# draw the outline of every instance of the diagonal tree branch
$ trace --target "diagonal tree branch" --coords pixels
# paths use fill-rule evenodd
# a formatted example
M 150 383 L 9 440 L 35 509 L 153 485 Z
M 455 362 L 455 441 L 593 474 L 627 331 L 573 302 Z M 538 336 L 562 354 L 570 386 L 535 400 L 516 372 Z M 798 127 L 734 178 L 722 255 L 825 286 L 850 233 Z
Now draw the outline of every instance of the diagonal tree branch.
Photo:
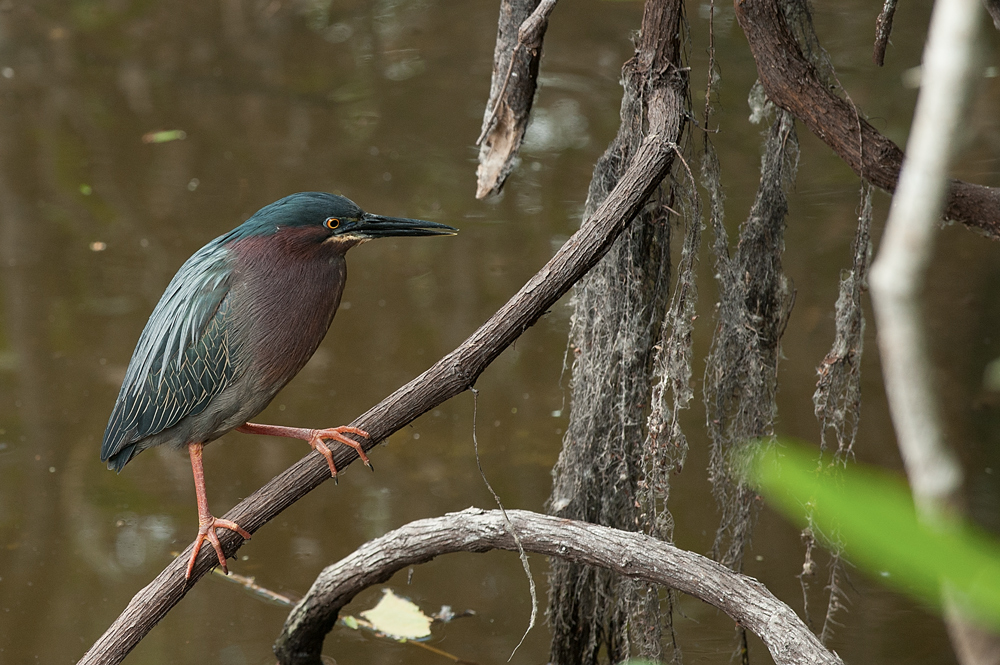
M 761 638 L 777 664 L 842 665 L 842 659 L 825 648 L 789 606 L 776 598 L 757 580 L 732 571 L 706 557 L 673 546 L 646 535 L 589 523 L 512 509 L 506 512 L 526 551 L 612 570 L 621 575 L 666 586 L 682 591 L 716 607 Z M 436 518 L 415 521 L 370 542 L 320 573 L 306 597 L 291 611 L 274 649 L 283 665 L 318 665 L 324 636 L 333 627 L 340 609 L 364 588 L 386 581 L 397 571 L 414 564 L 425 563 L 442 554 L 462 551 L 482 553 L 493 549 L 518 550 L 501 512 L 471 508 Z
M 852 103 L 836 95 L 821 82 L 814 67 L 804 56 L 799 45 L 789 29 L 777 0 L 735 0 L 736 17 L 748 40 L 762 86 L 771 101 L 800 120 L 819 138 L 829 145 L 860 177 L 889 192 L 895 191 L 904 156 L 903 151 L 866 121 Z M 944 211 L 945 216 L 982 232 L 992 239 L 1000 239 L 1000 189 L 951 179 Z
M 425 412 L 472 387 L 480 374 L 516 339 L 531 326 L 600 259 L 648 199 L 670 168 L 681 123 L 682 99 L 663 94 L 650 102 L 657 112 L 651 112 L 650 135 L 643 141 L 624 176 L 602 205 L 523 288 L 467 340 L 433 366 L 350 424 L 368 431 L 372 438 L 364 443 L 366 451 Z M 117 619 L 78 663 L 82 665 L 119 663 L 213 565 L 215 553 L 203 547 L 189 583 L 184 582 L 185 563 L 190 555 L 190 546 L 151 582 L 136 594 Z M 253 533 L 331 476 L 326 462 L 321 455 L 311 453 L 241 502 L 224 516 Z M 233 556 L 243 542 L 237 534 L 227 530 L 219 536 L 227 556 Z M 357 453 L 346 447 L 339 447 L 333 454 L 338 469 L 357 459 Z

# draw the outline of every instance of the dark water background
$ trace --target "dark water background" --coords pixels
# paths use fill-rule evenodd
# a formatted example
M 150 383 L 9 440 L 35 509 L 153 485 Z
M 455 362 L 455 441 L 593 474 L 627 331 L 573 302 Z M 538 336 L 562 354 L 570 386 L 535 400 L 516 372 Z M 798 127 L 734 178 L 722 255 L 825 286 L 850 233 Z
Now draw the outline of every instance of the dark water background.
M 462 341 L 533 274 L 578 225 L 593 164 L 618 127 L 620 65 L 631 55 L 630 33 L 639 27 L 642 3 L 580 0 L 557 7 L 546 41 L 535 119 L 521 162 L 500 201 L 474 200 L 474 147 L 488 90 L 496 26 L 497 3 L 420 0 L 364 2 L 5 2 L 0 2 L 0 663 L 74 663 L 129 601 L 196 533 L 196 515 L 188 457 L 173 451 L 147 451 L 117 476 L 98 461 L 101 436 L 136 339 L 169 278 L 188 255 L 265 204 L 297 190 L 342 192 L 373 212 L 427 218 L 461 227 L 457 238 L 383 240 L 352 251 L 343 305 L 322 348 L 258 421 L 315 427 L 346 423 Z M 259 531 L 230 568 L 280 592 L 303 594 L 319 571 L 366 540 L 409 521 L 493 502 L 476 468 L 472 442 L 473 396 L 465 394 L 422 417 L 373 453 L 375 475 L 356 464 Z M 929 288 L 929 319 L 946 413 L 969 472 L 970 503 L 981 522 L 998 527 L 1000 397 L 982 388 L 983 367 L 1000 353 L 1000 246 L 958 227 L 943 230 Z M 811 400 L 817 365 L 830 348 L 838 272 L 849 265 L 859 186 L 855 175 L 803 128 L 801 169 L 791 200 L 785 266 L 797 289 L 797 301 L 783 345 L 778 432 L 818 441 Z M 542 510 L 567 413 L 562 367 L 570 309 L 563 301 L 521 338 L 479 379 L 478 434 L 483 467 L 507 507 Z M 389 585 L 431 612 L 445 604 L 477 615 L 436 629 L 434 645 L 470 662 L 504 662 L 529 621 L 527 584 L 515 555 L 452 555 L 393 578 Z M 904 143 L 917 92 L 903 85 L 906 70 L 918 66 L 929 12 L 922 2 L 899 7 L 885 69 L 869 60 L 878 2 L 851 1 L 817 6 L 816 27 L 846 89 L 879 130 Z M 273 663 L 270 647 L 287 613 L 215 578 L 205 578 L 145 639 L 127 663 Z M 954 661 L 944 630 L 936 616 L 855 571 L 850 574 L 849 605 L 832 645 L 849 663 L 937 663 Z M 757 72 L 730 6 L 720 3 L 715 26 L 721 77 L 718 136 L 730 230 L 745 218 L 757 184 L 761 127 L 749 124 L 746 97 Z M 206 450 L 209 503 L 219 515 L 308 451 L 302 442 L 231 434 Z M 998 36 L 990 28 L 983 53 L 984 75 L 961 148 L 960 176 L 1000 186 Z M 707 458 L 702 409 L 698 400 L 685 421 L 693 450 L 671 497 L 680 547 L 707 552 L 717 520 L 704 470 Z M 801 613 L 801 546 L 797 529 L 764 510 L 746 568 Z M 900 469 L 869 323 L 858 459 Z M 731 621 L 698 601 L 683 598 L 677 628 L 687 663 L 727 663 L 734 644 Z M 325 648 L 338 662 L 447 663 L 429 652 L 336 628 Z M 688 4 L 695 109 L 703 104 L 708 6 Z M 696 377 L 710 340 L 714 292 L 710 257 L 702 256 Z M 539 664 L 547 660 L 548 629 L 538 626 L 513 661 Z M 142 135 L 160 129 L 183 129 L 185 140 L 145 145 Z M 347 609 L 356 614 L 379 598 L 372 588 Z M 876 195 L 876 227 L 883 224 L 889 197 Z M 536 578 L 544 587 L 545 560 L 532 557 Z M 756 641 L 750 646 L 756 663 L 770 660 Z

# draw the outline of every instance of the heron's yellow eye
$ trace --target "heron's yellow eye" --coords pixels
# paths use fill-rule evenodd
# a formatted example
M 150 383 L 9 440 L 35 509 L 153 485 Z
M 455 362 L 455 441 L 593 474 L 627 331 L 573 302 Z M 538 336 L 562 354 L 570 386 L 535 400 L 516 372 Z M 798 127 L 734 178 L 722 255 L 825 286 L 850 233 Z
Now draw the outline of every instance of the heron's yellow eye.
M 329 229 L 334 230 L 339 227 L 341 222 L 339 218 L 332 217 L 325 220 L 325 226 Z

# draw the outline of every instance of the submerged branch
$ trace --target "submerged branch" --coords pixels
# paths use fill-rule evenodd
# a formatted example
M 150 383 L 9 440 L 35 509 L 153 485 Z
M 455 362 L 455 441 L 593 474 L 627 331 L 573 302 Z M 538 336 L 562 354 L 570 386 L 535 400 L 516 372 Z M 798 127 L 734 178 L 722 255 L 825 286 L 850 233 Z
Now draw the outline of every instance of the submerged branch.
M 667 130 L 647 136 L 638 149 L 628 169 L 607 199 L 545 266 L 524 285 L 518 293 L 454 351 L 351 423 L 369 433 L 371 438 L 362 444 L 367 451 L 424 413 L 473 386 L 479 375 L 515 340 L 532 325 L 590 269 L 594 266 L 628 225 L 669 170 L 675 152 Z M 116 620 L 78 663 L 82 665 L 119 663 L 215 563 L 215 553 L 203 547 L 189 583 L 184 580 L 185 563 L 190 555 L 191 545 L 147 586 L 137 593 Z M 318 454 L 309 454 L 237 505 L 224 516 L 252 533 L 331 477 L 326 461 Z M 658 105 L 662 121 L 654 126 L 668 128 L 680 125 L 680 104 Z M 236 534 L 228 530 L 218 534 L 226 555 L 232 557 L 244 541 Z M 357 453 L 344 445 L 333 451 L 336 467 L 340 470 L 357 459 Z
M 789 606 L 777 599 L 758 580 L 733 572 L 706 557 L 670 545 L 646 535 L 514 509 L 507 513 L 526 551 L 611 570 L 623 576 L 673 588 L 693 596 L 717 608 L 758 636 L 766 645 L 777 665 L 804 664 L 842 664 L 840 657 L 825 648 Z M 396 571 L 411 565 L 428 562 L 438 555 L 462 551 L 482 553 L 494 549 L 516 551 L 516 545 L 500 511 L 486 511 L 472 508 L 437 518 L 415 521 L 366 544 L 344 559 L 323 570 L 304 599 L 291 612 L 274 650 L 284 665 L 318 665 L 323 638 L 335 623 L 339 610 L 364 588 L 388 580 Z

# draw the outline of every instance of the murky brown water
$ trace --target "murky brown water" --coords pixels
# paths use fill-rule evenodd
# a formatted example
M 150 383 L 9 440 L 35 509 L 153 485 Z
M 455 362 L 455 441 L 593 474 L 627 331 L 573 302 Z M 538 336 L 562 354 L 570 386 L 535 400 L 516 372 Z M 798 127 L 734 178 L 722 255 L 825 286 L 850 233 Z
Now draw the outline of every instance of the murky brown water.
M 344 193 L 372 212 L 428 218 L 462 227 L 457 238 L 380 241 L 352 251 L 345 302 L 322 349 L 259 421 L 325 427 L 349 421 L 462 341 L 523 283 L 577 226 L 592 166 L 618 126 L 618 73 L 641 15 L 641 3 L 582 0 L 557 8 L 547 39 L 535 127 L 502 200 L 474 201 L 474 147 L 488 87 L 496 18 L 496 3 L 381 2 L 59 3 L 12 3 L 0 7 L 0 663 L 74 663 L 137 591 L 195 536 L 196 515 L 188 460 L 174 451 L 147 451 L 116 477 L 97 459 L 103 430 L 138 333 L 172 273 L 192 252 L 266 203 L 294 191 L 314 189 Z M 319 570 L 366 540 L 411 520 L 493 502 L 476 469 L 471 443 L 473 398 L 467 393 L 422 418 L 374 452 L 375 475 L 356 465 L 261 530 L 231 568 L 274 590 L 303 594 Z M 943 231 L 931 292 L 935 346 L 954 434 L 966 447 L 973 506 L 981 520 L 997 527 L 1000 400 L 980 388 L 983 364 L 1000 355 L 1000 247 L 957 227 Z M 848 265 L 859 183 L 846 167 L 813 136 L 801 131 L 802 166 L 791 203 L 785 265 L 799 292 L 784 346 L 779 430 L 816 441 L 811 399 L 815 367 L 829 349 L 838 270 Z M 565 420 L 561 372 L 569 308 L 560 304 L 498 360 L 479 381 L 479 440 L 484 468 L 507 506 L 541 510 Z M 391 580 L 391 585 L 432 612 L 444 603 L 477 615 L 437 629 L 434 645 L 471 662 L 503 662 L 517 642 L 530 614 L 527 586 L 515 556 L 498 554 L 449 556 Z M 198 585 L 128 658 L 131 663 L 266 663 L 286 612 L 211 577 Z M 852 2 L 817 14 L 819 33 L 852 97 L 888 136 L 903 142 L 916 93 L 899 85 L 903 71 L 918 64 L 927 17 L 923 7 L 901 7 L 884 71 L 869 64 L 875 3 Z M 854 572 L 851 607 L 833 644 L 848 662 L 936 663 L 954 660 L 936 617 Z M 747 123 L 746 93 L 756 73 L 730 7 L 722 4 L 716 35 L 722 72 L 720 150 L 731 227 L 745 216 L 757 182 L 760 129 Z M 302 443 L 232 434 L 206 450 L 208 492 L 215 513 L 223 512 L 308 451 Z M 673 495 L 678 544 L 701 552 L 709 548 L 716 517 L 704 476 L 703 412 L 697 404 L 686 421 L 693 453 Z M 799 611 L 801 550 L 797 530 L 765 511 L 747 569 Z M 993 69 L 970 119 L 961 174 L 983 184 L 1000 185 L 999 85 Z M 899 468 L 869 324 L 859 459 Z M 733 645 L 730 621 L 701 603 L 685 598 L 677 625 L 687 662 L 727 663 Z M 446 662 L 414 646 L 393 644 L 337 628 L 325 649 L 340 662 Z M 704 79 L 706 8 L 689 5 L 696 90 Z M 696 350 L 703 356 L 711 335 L 711 268 L 705 256 Z M 549 635 L 541 625 L 528 638 L 515 662 L 545 662 Z M 184 130 L 182 141 L 145 145 L 142 135 L 162 128 Z M 997 66 L 997 36 L 990 32 L 984 64 Z M 371 589 L 349 609 L 356 614 L 380 595 Z M 875 219 L 882 225 L 888 198 L 879 194 Z M 535 556 L 534 571 L 542 583 L 546 562 Z

